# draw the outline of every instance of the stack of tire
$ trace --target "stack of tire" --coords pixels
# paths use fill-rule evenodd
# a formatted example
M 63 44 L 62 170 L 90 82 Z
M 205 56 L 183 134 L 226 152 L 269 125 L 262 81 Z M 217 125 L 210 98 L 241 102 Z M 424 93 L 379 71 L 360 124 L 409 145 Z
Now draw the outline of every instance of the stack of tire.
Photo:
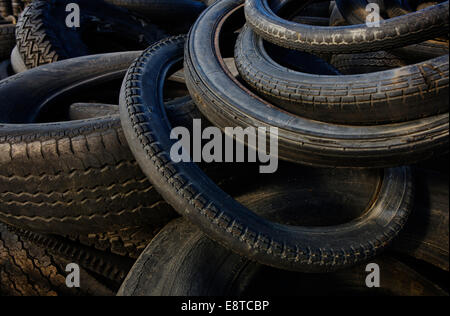
M 218 295 L 448 295 L 448 195 L 448 2 L 376 1 L 382 16 L 378 27 L 367 26 L 366 0 L 307 1 L 289 0 L 223 0 L 202 2 L 186 0 L 51 0 L 35 0 L 22 12 L 15 29 L 15 37 L 3 58 L 11 57 L 0 81 L 0 216 L 0 288 L 0 293 L 8 295 L 168 295 L 191 296 Z M 192 129 L 193 119 L 201 119 L 202 127 L 277 127 L 279 167 L 274 174 L 259 174 L 259 166 L 252 163 L 239 164 L 174 162 L 169 152 L 176 141 L 171 136 L 172 127 L 183 126 Z M 72 290 L 64 287 L 65 267 L 69 262 L 81 265 L 84 287 Z M 71 29 L 64 24 L 68 2 L 77 2 L 81 8 L 81 28 Z M 366 286 L 367 263 L 378 263 L 384 278 L 380 289 Z

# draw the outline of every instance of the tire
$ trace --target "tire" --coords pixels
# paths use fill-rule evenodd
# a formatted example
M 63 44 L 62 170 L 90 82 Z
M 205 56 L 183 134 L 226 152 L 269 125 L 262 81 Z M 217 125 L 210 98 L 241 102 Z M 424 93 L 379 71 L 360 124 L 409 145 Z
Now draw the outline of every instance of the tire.
M 104 232 L 119 228 L 147 223 L 164 223 L 173 218 L 174 214 L 170 207 L 164 202 L 141 172 L 128 148 L 121 129 L 119 117 L 117 115 L 80 121 L 38 124 L 0 124 L 0 145 L 2 154 L 0 161 L 0 219 L 12 225 L 43 232 L 65 234 L 77 232 L 83 233 Z M 87 83 L 92 84 L 93 79 L 97 78 L 97 83 L 116 77 L 121 78 L 137 53 L 128 53 L 86 57 L 60 62 L 23 73 L 2 81 L 0 89 L 3 108 L 2 113 L 14 113 L 15 117 L 10 117 L 12 122 L 33 122 L 42 100 L 49 100 L 63 91 Z M 29 107 L 25 109 L 16 108 L 19 103 L 26 103 Z M 29 87 L 25 96 L 23 93 L 23 86 Z
M 138 13 L 153 21 L 167 23 L 168 18 L 179 23 L 193 23 L 198 16 L 206 7 L 204 3 L 192 0 L 105 0 L 105 2 L 121 7 L 125 8 L 135 13 Z
M 68 288 L 66 285 L 67 272 L 65 272 L 65 267 L 70 261 L 54 254 L 48 249 L 39 246 L 23 238 L 10 229 L 5 224 L 0 223 L 0 295 L 5 296 L 55 296 L 59 295 L 64 296 L 92 295 L 97 296 L 111 296 L 115 293 L 109 289 L 98 281 L 81 267 L 80 274 L 82 288 Z
M 393 54 L 383 51 L 378 51 L 380 52 L 353 54 L 344 54 L 334 55 L 331 60 L 330 63 L 340 71 L 343 75 L 353 75 L 383 71 L 406 66 L 407 64 L 405 61 Z
M 392 250 L 415 258 L 431 264 L 446 271 L 449 271 L 449 187 L 448 171 L 445 175 L 438 172 L 419 169 L 415 171 L 416 177 L 416 198 L 411 216 L 404 230 L 393 244 Z
M 85 103 L 75 103 L 70 106 L 69 117 L 71 121 L 78 120 L 86 120 L 86 119 L 102 117 L 115 115 L 119 115 L 119 110 L 118 105 L 107 104 Z
M 403 58 L 407 58 L 410 63 L 415 63 L 442 56 L 448 54 L 448 42 L 430 40 L 425 42 L 406 46 L 395 49 L 391 52 Z M 369 2 L 366 0 L 339 0 L 336 7 L 343 13 L 345 19 L 351 24 L 364 24 L 369 13 L 366 8 Z M 388 7 L 384 8 L 385 9 L 380 8 L 381 14 L 385 10 L 387 15 L 392 18 L 402 15 L 412 13 L 411 9 L 406 6 L 404 2 L 399 0 L 397 1 L 388 1 L 384 4 Z M 381 15 L 380 19 L 384 19 Z M 438 3 L 434 3 L 435 6 Z
M 29 241 L 36 245 L 48 250 L 48 252 L 65 259 L 72 263 L 74 263 L 109 282 L 112 289 L 116 291 L 125 278 L 133 263 L 131 258 L 120 256 L 105 252 L 86 246 L 80 244 L 59 236 L 49 235 L 45 235 L 21 229 L 11 228 L 11 230 L 23 240 Z
M 412 191 L 410 175 L 408 168 L 387 169 L 377 200 L 367 214 L 354 222 L 325 228 L 319 232 L 323 238 L 311 237 L 312 230 L 308 228 L 294 228 L 276 224 L 255 215 L 226 194 L 193 163 L 184 162 L 178 164 L 171 161 L 169 153 L 174 142 L 170 137 L 170 125 L 164 120 L 165 111 L 161 102 L 163 82 L 165 75 L 172 67 L 182 61 L 185 37 L 173 37 L 152 46 L 143 53 L 129 69 L 122 86 L 120 101 L 120 112 L 121 120 L 128 143 L 141 168 L 166 200 L 178 212 L 200 227 L 207 235 L 235 252 L 264 264 L 290 270 L 303 271 L 327 271 L 339 269 L 373 257 L 387 245 L 401 229 L 409 213 Z
M 177 219 L 166 226 L 152 241 L 134 265 L 118 292 L 118 296 L 259 296 L 263 295 L 274 296 L 286 295 L 290 296 L 333 295 L 337 296 L 350 295 L 396 295 L 409 296 L 432 295 L 447 296 L 448 293 L 403 263 L 389 256 L 382 256 L 373 261 L 383 270 L 383 284 L 381 289 L 369 289 L 365 283 L 366 276 L 365 265 L 329 274 L 306 274 L 281 271 L 262 266 L 240 257 L 210 240 L 197 228 L 184 219 Z
M 239 36 L 236 44 L 235 57 L 237 68 L 243 79 L 253 88 L 274 104 L 293 114 L 303 117 L 326 122 L 359 125 L 373 125 L 385 123 L 402 122 L 444 113 L 448 113 L 449 82 L 449 55 L 444 56 L 418 64 L 390 70 L 362 75 L 330 76 L 309 74 L 293 71 L 279 65 L 266 53 L 262 39 L 253 32 L 249 27 L 245 27 Z
M 448 150 L 448 113 L 427 118 L 403 123 L 375 126 L 347 126 L 319 122 L 307 119 L 281 111 L 253 93 L 228 73 L 222 63 L 222 52 L 215 47 L 229 46 L 231 41 L 221 42 L 230 36 L 219 26 L 227 24 L 227 18 L 233 19 L 236 30 L 241 26 L 236 21 L 242 10 L 239 1 L 222 0 L 206 10 L 193 26 L 189 36 L 185 54 L 185 70 L 187 86 L 199 109 L 211 123 L 221 128 L 239 126 L 243 128 L 252 127 L 278 127 L 279 159 L 316 166 L 347 167 L 367 167 L 371 168 L 406 165 L 433 157 L 437 153 L 445 154 Z M 214 42 L 213 38 L 219 38 L 219 43 Z M 233 33 L 235 28 L 228 32 Z
M 108 4 L 102 1 L 76 0 L 59 0 L 50 2 L 46 1 L 35 1 L 25 9 L 18 22 L 16 31 L 17 45 L 25 64 L 28 69 L 60 60 L 93 54 L 144 49 L 150 44 L 164 37 L 164 32 L 153 25 L 146 25 L 142 26 L 141 22 L 122 9 Z M 76 3 L 82 6 L 80 27 L 75 30 L 68 28 L 65 23 L 67 14 L 65 9 L 67 3 Z
M 136 260 L 146 247 L 159 231 L 162 228 L 158 226 L 147 226 L 145 227 L 127 227 L 114 232 L 101 233 L 97 234 L 67 236 L 69 239 L 81 244 L 106 252 L 129 258 Z
M 290 23 L 276 16 L 267 3 L 267 0 L 247 0 L 245 7 L 245 14 L 248 22 L 256 33 L 268 41 L 283 47 L 314 53 L 357 53 L 392 49 L 425 41 L 447 33 L 449 24 L 449 6 L 447 2 L 415 12 L 392 19 L 380 21 L 380 27 L 372 28 L 365 25 L 354 25 L 329 28 Z
M 15 45 L 15 25 L 11 24 L 0 24 L 0 60 L 8 59 Z

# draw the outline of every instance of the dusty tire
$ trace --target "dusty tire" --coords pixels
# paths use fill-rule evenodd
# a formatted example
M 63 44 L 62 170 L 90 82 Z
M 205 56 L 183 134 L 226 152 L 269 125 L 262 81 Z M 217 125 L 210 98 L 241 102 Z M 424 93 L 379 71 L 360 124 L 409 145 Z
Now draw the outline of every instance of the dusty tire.
M 415 171 L 416 177 L 416 197 L 412 214 L 404 230 L 393 244 L 392 250 L 415 258 L 433 265 L 448 272 L 449 270 L 449 186 L 448 171 L 445 176 L 440 172 L 419 169 Z
M 0 295 L 5 296 L 54 296 L 58 295 L 67 296 L 89 295 L 100 296 L 112 296 L 114 292 L 103 285 L 92 276 L 88 272 L 81 268 L 80 273 L 80 281 L 83 285 L 80 289 L 67 287 L 66 282 L 67 272 L 65 272 L 66 265 L 72 262 L 52 253 L 49 249 L 40 246 L 23 238 L 4 224 L 0 223 Z
M 253 88 L 274 104 L 293 114 L 303 117 L 320 121 L 344 124 L 373 125 L 384 123 L 403 122 L 448 112 L 449 80 L 449 55 L 444 56 L 414 65 L 361 75 L 329 76 L 311 74 L 294 71 L 277 64 L 272 59 L 265 51 L 262 39 L 253 32 L 249 27 L 245 27 L 238 38 L 235 51 L 236 65 L 243 79 Z M 376 63 L 376 59 L 372 59 L 371 63 Z
M 172 210 L 160 197 L 138 167 L 130 151 L 123 135 L 118 115 L 78 121 L 71 121 L 56 123 L 30 124 L 0 124 L 0 144 L 1 150 L 0 169 L 1 219 L 10 224 L 38 231 L 65 234 L 77 232 L 89 233 L 110 231 L 117 228 L 142 224 L 147 221 L 154 223 L 165 222 L 174 216 Z M 41 67 L 13 77 L 2 82 L 0 89 L 4 113 L 12 114 L 6 122 L 32 122 L 40 107 L 41 100 L 48 100 L 60 93 L 61 89 L 69 89 L 87 82 L 93 85 L 93 78 L 100 78 L 97 83 L 121 77 L 131 61 L 139 54 L 130 53 L 116 55 L 85 57 Z M 30 107 L 20 112 L 16 105 L 22 101 Z M 29 87 L 27 95 L 30 99 L 26 102 L 21 88 L 25 85 Z M 45 72 L 53 74 L 45 78 Z
M 25 9 L 18 21 L 16 30 L 17 46 L 25 64 L 28 69 L 60 60 L 94 54 L 143 49 L 153 42 L 164 37 L 164 33 L 153 25 L 142 25 L 125 11 L 101 1 L 78 0 L 74 2 L 82 6 L 80 27 L 75 30 L 68 28 L 65 24 L 66 15 L 65 8 L 67 3 L 75 3 L 71 0 L 62 0 L 54 2 L 35 1 Z M 104 27 L 112 29 L 108 32 L 104 31 Z M 90 19 L 93 15 L 97 19 Z
M 419 43 L 439 36 L 448 32 L 449 20 L 449 3 L 445 2 L 428 8 L 392 19 L 380 21 L 380 27 L 372 28 L 362 24 L 328 28 L 291 23 L 278 17 L 269 7 L 267 0 L 247 0 L 245 7 L 246 18 L 252 29 L 266 40 L 283 47 L 304 51 L 316 53 L 354 53 L 384 50 L 402 47 L 409 44 Z M 237 4 L 243 1 L 236 1 Z
M 396 68 L 406 66 L 406 62 L 399 57 L 384 51 L 379 52 L 355 54 L 344 54 L 334 55 L 331 60 L 330 63 L 340 71 L 343 75 L 352 75 L 382 71 Z
M 351 126 L 325 123 L 307 119 L 281 111 L 252 92 L 232 76 L 224 65 L 222 51 L 215 49 L 223 46 L 227 47 L 233 45 L 227 39 L 242 25 L 235 22 L 242 16 L 242 8 L 237 1 L 223 0 L 206 9 L 191 30 L 185 52 L 185 66 L 186 82 L 191 94 L 199 109 L 214 125 L 222 128 L 239 126 L 243 128 L 249 127 L 270 126 L 278 128 L 279 152 L 280 159 L 317 166 L 362 167 L 383 167 L 404 165 L 430 158 L 438 152 L 448 152 L 448 113 L 410 122 L 372 126 Z M 227 19 L 234 21 L 231 29 Z

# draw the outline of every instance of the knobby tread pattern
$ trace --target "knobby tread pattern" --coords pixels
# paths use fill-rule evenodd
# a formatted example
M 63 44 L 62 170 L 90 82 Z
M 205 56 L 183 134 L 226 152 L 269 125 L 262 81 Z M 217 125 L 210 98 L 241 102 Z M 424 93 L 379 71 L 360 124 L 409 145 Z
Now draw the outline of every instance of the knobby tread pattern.
M 53 32 L 49 31 L 42 17 L 48 4 L 46 1 L 33 1 L 22 13 L 17 23 L 16 34 L 18 50 L 27 68 L 30 69 L 45 64 L 51 63 L 62 59 L 66 59 L 70 56 L 65 55 L 63 50 L 59 48 L 58 41 Z
M 235 54 L 236 65 L 242 77 L 250 86 L 273 102 L 286 110 L 305 117 L 322 121 L 347 124 L 376 124 L 406 121 L 448 112 L 449 70 L 449 60 L 448 55 L 417 64 L 388 71 L 371 73 L 364 76 L 323 76 L 290 71 L 267 60 L 262 47 L 261 39 L 248 28 L 241 32 L 236 45 Z M 380 66 L 379 52 L 373 56 L 369 56 L 364 63 L 355 64 L 356 68 Z
M 15 45 L 16 40 L 15 39 L 15 25 L 13 24 L 3 24 L 5 25 L 0 24 L 0 60 L 8 59 Z
M 44 124 L 11 126 L 0 129 L 0 219 L 13 225 L 44 232 L 65 234 L 73 232 L 87 233 L 102 232 L 137 224 L 165 222 L 173 217 L 173 211 L 162 199 L 141 171 L 129 149 L 121 128 L 119 117 L 115 115 L 91 120 Z
M 185 37 L 173 37 L 151 46 L 130 66 L 122 88 L 121 107 L 122 122 L 126 128 L 128 139 L 132 139 L 132 148 L 138 147 L 139 155 L 146 155 L 141 165 L 148 175 L 153 174 L 152 181 L 164 186 L 165 198 L 171 200 L 173 205 L 178 205 L 177 210 L 199 226 L 210 236 L 234 251 L 266 264 L 291 270 L 310 271 L 327 271 L 344 267 L 372 257 L 377 254 L 391 242 L 402 228 L 407 219 L 413 194 L 412 185 L 409 172 L 405 170 L 398 189 L 402 191 L 397 205 L 393 206 L 397 211 L 388 225 L 377 235 L 367 239 L 366 243 L 354 244 L 348 243 L 340 248 L 322 249 L 306 244 L 300 245 L 289 242 L 277 235 L 270 235 L 252 228 L 253 223 L 246 222 L 239 218 L 239 211 L 233 209 L 230 214 L 229 204 L 222 209 L 220 205 L 223 201 L 212 199 L 201 188 L 201 182 L 195 182 L 187 176 L 180 165 L 173 163 L 168 155 L 161 146 L 162 140 L 158 140 L 158 132 L 147 122 L 154 120 L 153 115 L 157 116 L 156 111 L 147 108 L 150 104 L 144 103 L 142 79 L 145 71 L 145 66 L 151 58 L 155 56 L 167 47 L 176 51 L 181 54 Z M 240 207 L 232 202 L 233 206 Z
M 410 44 L 419 43 L 448 33 L 449 21 L 449 1 L 425 9 L 395 18 L 381 21 L 380 27 L 372 28 L 365 25 L 359 25 L 330 28 L 311 27 L 306 25 L 295 24 L 284 21 L 277 17 L 268 9 L 266 0 L 246 0 L 245 5 L 245 14 L 247 21 L 255 32 L 266 40 L 283 47 L 315 53 L 355 53 L 386 50 L 405 46 Z M 244 0 L 235 0 L 241 4 Z
M 9 228 L 5 225 L 0 223 L 0 294 L 8 296 L 55 296 L 60 295 L 67 296 L 90 295 L 112 295 L 113 292 L 101 284 L 84 270 L 80 271 L 82 287 L 69 289 L 66 285 L 66 276 L 65 267 L 70 262 L 29 241 L 16 234 L 13 229 Z
M 215 51 L 214 44 L 210 40 L 218 30 L 213 29 L 208 14 L 204 14 L 191 29 L 189 36 L 190 40 L 185 51 L 185 64 L 186 84 L 197 106 L 210 122 L 222 129 L 229 126 L 252 127 L 278 127 L 279 157 L 284 160 L 316 166 L 341 167 L 388 167 L 408 164 L 427 159 L 439 152 L 448 152 L 448 113 L 406 123 L 361 127 L 355 126 L 326 124 L 277 111 L 274 106 L 266 102 L 229 76 L 219 64 L 220 52 Z M 216 16 L 220 13 L 217 19 L 221 19 L 232 10 L 239 8 L 239 1 L 224 0 L 209 9 L 207 13 Z M 192 50 L 200 49 L 197 45 L 201 46 L 207 59 L 199 59 Z M 206 73 L 214 73 L 224 79 L 215 78 L 215 82 L 210 81 Z M 225 96 L 220 89 L 225 85 L 231 85 L 225 89 L 233 93 Z M 250 113 L 243 99 L 252 104 L 252 113 Z M 221 86 L 213 86 L 219 79 Z M 196 38 L 202 38 L 201 42 Z M 212 58 L 217 59 L 213 63 Z
M 48 251 L 79 265 L 81 267 L 116 283 L 116 285 L 120 285 L 131 267 L 133 263 L 132 259 L 105 252 L 80 244 L 59 236 L 45 235 L 29 231 L 14 227 L 11 227 L 11 230 L 24 239 L 29 241 L 44 248 Z

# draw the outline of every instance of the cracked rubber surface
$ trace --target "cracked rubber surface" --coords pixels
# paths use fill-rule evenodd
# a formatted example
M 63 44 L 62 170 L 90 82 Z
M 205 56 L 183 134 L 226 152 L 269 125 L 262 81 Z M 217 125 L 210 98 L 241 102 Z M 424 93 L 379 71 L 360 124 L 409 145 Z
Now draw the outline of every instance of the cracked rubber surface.
M 202 229 L 207 235 L 235 252 L 264 264 L 290 270 L 305 271 L 329 271 L 343 268 L 373 257 L 391 242 L 404 225 L 410 211 L 413 194 L 410 170 L 406 168 L 386 169 L 378 197 L 366 214 L 357 220 L 345 224 L 316 229 L 275 224 L 256 215 L 226 194 L 193 163 L 173 163 L 169 154 L 174 141 L 170 139 L 170 126 L 164 118 L 165 112 L 162 102 L 162 81 L 172 67 L 182 61 L 185 37 L 173 37 L 151 46 L 130 67 L 123 83 L 120 100 L 120 112 L 122 124 L 130 147 L 142 169 L 165 199 L 177 211 Z
M 280 46 L 303 51 L 321 53 L 352 53 L 376 51 L 396 48 L 411 44 L 419 43 L 448 33 L 449 21 L 449 5 L 448 1 L 431 7 L 394 18 L 380 21 L 380 26 L 373 28 L 363 24 L 333 27 L 322 27 L 297 24 L 280 18 L 271 10 L 267 0 L 247 0 L 245 6 L 245 15 L 253 30 L 266 40 Z M 244 1 L 236 0 L 236 4 Z
M 218 45 L 222 46 L 221 37 L 227 38 L 229 34 L 220 35 L 223 27 L 229 32 L 226 20 L 231 19 L 236 22 L 235 14 L 239 15 L 242 11 L 241 1 L 223 0 L 209 7 L 197 21 L 191 30 L 185 52 L 185 64 L 186 82 L 190 92 L 200 111 L 216 126 L 222 128 L 239 126 L 244 127 L 278 127 L 279 143 L 279 157 L 284 160 L 318 166 L 359 167 L 382 167 L 406 165 L 432 157 L 437 154 L 448 152 L 448 113 L 408 122 L 373 126 L 354 126 L 325 123 L 307 119 L 282 111 L 250 91 L 231 75 L 224 65 L 221 53 L 215 46 L 214 38 L 218 38 Z

